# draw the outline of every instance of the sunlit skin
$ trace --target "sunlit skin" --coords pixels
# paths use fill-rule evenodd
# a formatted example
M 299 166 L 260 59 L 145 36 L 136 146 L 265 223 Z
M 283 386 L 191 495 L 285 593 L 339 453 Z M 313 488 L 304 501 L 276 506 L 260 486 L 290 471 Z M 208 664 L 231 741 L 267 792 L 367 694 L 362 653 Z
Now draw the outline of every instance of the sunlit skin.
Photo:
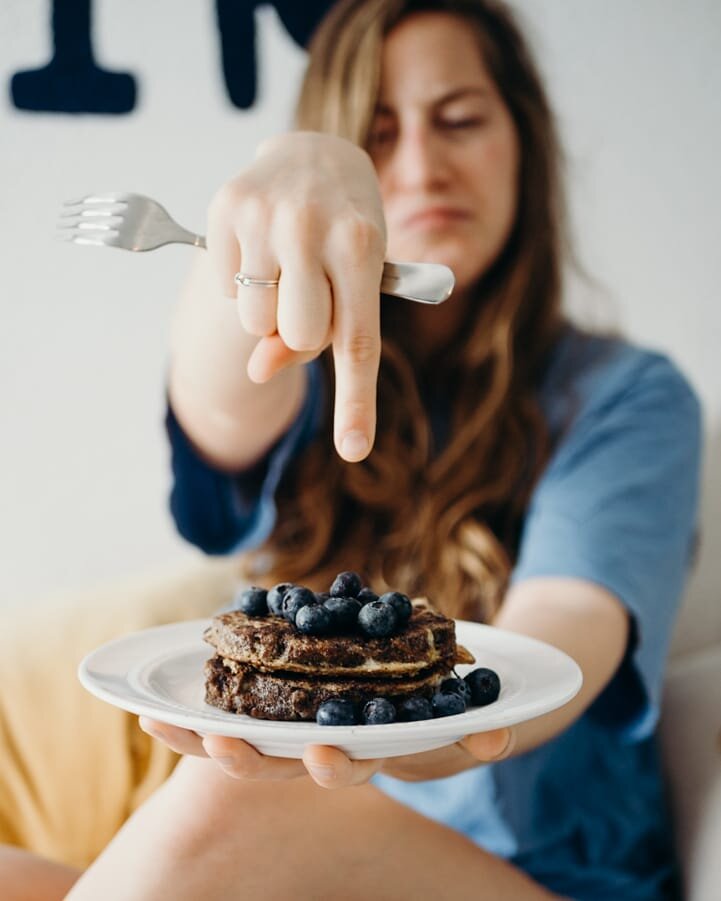
M 457 277 L 454 297 L 441 307 L 430 309 L 413 305 L 408 311 L 428 345 L 441 343 L 460 316 L 469 290 L 475 285 L 502 251 L 513 225 L 517 209 L 519 146 L 514 121 L 485 65 L 474 32 L 465 22 L 449 14 L 428 12 L 409 16 L 390 33 L 384 46 L 379 96 L 368 147 L 379 179 L 388 233 L 388 258 L 441 262 L 451 267 Z

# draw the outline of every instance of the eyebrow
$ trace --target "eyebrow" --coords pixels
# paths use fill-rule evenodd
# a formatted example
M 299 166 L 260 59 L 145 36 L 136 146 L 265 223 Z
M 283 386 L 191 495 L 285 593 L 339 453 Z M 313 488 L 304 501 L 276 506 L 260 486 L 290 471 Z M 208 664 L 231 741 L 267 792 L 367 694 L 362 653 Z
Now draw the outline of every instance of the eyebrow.
M 458 88 L 441 95 L 430 103 L 436 107 L 470 96 L 475 96 L 483 98 L 490 96 L 490 91 L 484 87 L 467 86 Z M 376 104 L 375 111 L 376 114 L 389 115 L 393 113 L 392 108 L 386 104 L 380 102 Z

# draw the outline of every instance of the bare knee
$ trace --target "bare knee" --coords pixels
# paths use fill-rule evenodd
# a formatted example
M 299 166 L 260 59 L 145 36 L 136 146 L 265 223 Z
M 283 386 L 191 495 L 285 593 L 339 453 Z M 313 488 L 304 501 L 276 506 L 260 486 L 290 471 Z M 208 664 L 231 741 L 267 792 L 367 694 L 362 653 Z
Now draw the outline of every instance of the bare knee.
M 0 883 L 3 887 L 3 901 L 53 901 L 64 898 L 81 873 L 78 869 L 60 864 L 14 846 L 0 844 Z

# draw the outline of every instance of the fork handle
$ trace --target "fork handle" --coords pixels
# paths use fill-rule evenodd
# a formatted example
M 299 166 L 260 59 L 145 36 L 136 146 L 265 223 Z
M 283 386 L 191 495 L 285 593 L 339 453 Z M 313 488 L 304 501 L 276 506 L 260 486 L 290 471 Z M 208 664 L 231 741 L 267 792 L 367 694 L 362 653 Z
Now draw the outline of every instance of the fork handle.
M 384 264 L 380 288 L 381 293 L 428 304 L 440 304 L 449 298 L 455 285 L 455 277 L 452 270 L 443 264 L 422 262 L 394 262 L 386 260 Z
M 380 289 L 381 293 L 401 298 L 429 304 L 440 304 L 450 296 L 454 288 L 455 278 L 451 269 L 445 265 L 436 263 L 398 262 L 387 261 L 384 263 Z M 200 248 L 207 249 L 206 239 L 201 235 L 195 235 L 183 229 L 183 242 Z

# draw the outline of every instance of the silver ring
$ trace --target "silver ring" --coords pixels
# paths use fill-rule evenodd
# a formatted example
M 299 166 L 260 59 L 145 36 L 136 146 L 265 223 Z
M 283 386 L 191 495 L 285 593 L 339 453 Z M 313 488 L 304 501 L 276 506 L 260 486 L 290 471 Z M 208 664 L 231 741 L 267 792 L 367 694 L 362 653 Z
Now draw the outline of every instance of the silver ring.
M 235 274 L 234 279 L 235 283 L 247 287 L 277 287 L 279 284 L 279 279 L 261 279 L 248 276 L 240 272 Z

